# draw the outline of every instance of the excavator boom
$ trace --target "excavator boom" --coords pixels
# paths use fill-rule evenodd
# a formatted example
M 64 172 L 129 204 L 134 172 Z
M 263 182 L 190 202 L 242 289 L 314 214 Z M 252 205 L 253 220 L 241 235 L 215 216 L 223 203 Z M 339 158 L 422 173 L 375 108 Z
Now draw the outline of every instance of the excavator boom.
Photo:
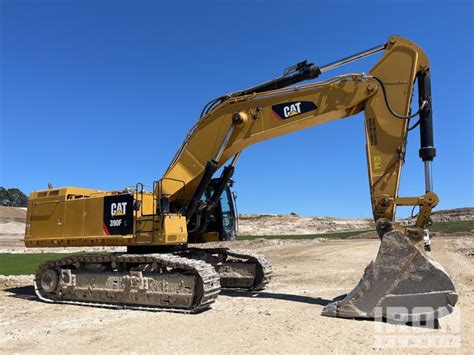
M 428 167 L 434 156 L 431 110 L 431 94 L 429 90 L 429 62 L 423 51 L 416 44 L 395 35 L 385 44 L 330 64 L 319 67 L 305 62 L 297 64 L 293 70 L 294 74 L 288 74 L 269 82 L 221 98 L 221 102 L 201 117 L 189 133 L 163 177 L 158 193 L 173 201 L 177 196 L 182 197 L 176 204 L 175 209 L 185 208 L 188 212 L 192 210 L 193 200 L 198 201 L 203 188 L 214 172 L 228 160 L 252 144 L 338 119 L 347 118 L 364 110 L 367 145 L 368 169 L 372 206 L 375 220 L 383 218 L 393 221 L 397 205 L 426 205 L 429 199 L 432 208 L 437 204 L 437 197 L 431 194 L 427 197 L 399 198 L 398 193 L 401 170 L 404 159 L 411 103 L 415 80 L 420 76 L 420 126 L 422 133 L 422 157 Z M 323 72 L 383 50 L 383 56 L 372 69 L 369 75 L 359 74 L 342 75 L 328 80 L 295 87 L 282 87 L 294 82 L 311 79 Z M 426 223 L 426 217 L 417 224 L 421 227 Z M 427 186 L 426 192 L 431 192 L 431 187 Z M 278 89 L 268 91 L 268 87 Z

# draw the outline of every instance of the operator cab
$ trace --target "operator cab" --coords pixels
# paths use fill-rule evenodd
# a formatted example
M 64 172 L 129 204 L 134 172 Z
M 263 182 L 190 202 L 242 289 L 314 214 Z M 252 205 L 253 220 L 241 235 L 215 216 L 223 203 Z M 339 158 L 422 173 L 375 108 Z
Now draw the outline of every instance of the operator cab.
M 232 180 L 226 185 L 217 204 L 212 208 L 209 203 L 212 196 L 219 183 L 220 179 L 212 179 L 203 195 L 199 206 L 195 214 L 188 225 L 188 231 L 192 241 L 199 242 L 204 238 L 207 241 L 218 240 L 220 241 L 235 240 L 237 225 L 237 212 L 235 200 L 236 196 L 232 193 L 231 188 L 233 184 Z
M 235 240 L 235 236 L 237 228 L 237 219 L 235 195 L 232 193 L 231 188 L 234 181 L 230 181 L 225 188 L 219 200 L 218 206 L 209 214 L 210 223 L 207 232 L 214 231 L 219 232 L 219 240 Z M 214 193 L 214 188 L 220 180 L 218 179 L 213 179 L 208 187 L 207 192 L 210 196 Z

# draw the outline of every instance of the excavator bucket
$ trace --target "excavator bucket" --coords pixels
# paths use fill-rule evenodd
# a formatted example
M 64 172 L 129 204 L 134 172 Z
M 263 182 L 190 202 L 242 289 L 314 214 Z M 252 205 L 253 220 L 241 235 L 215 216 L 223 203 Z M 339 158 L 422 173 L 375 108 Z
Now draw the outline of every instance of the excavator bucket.
M 398 231 L 391 231 L 383 236 L 381 244 L 376 259 L 369 264 L 357 286 L 341 300 L 330 303 L 323 310 L 322 314 L 326 316 L 349 318 L 384 318 L 397 321 L 414 322 L 433 320 L 451 313 L 457 301 L 458 295 L 451 279 L 444 269 L 424 252 L 423 245 L 419 246 L 404 234 Z

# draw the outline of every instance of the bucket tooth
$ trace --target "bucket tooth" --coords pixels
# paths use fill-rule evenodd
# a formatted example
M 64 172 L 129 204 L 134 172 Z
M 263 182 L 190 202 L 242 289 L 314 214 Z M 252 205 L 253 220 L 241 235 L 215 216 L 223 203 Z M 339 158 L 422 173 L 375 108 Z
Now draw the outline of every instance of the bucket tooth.
M 356 287 L 340 301 L 333 302 L 324 307 L 322 314 L 326 316 L 349 318 L 372 318 L 383 317 L 394 320 L 411 322 L 436 319 L 451 313 L 458 298 L 453 282 L 442 266 L 430 258 L 423 250 L 423 246 L 419 247 L 404 234 L 397 230 L 384 234 L 376 259 L 366 267 L 364 274 Z

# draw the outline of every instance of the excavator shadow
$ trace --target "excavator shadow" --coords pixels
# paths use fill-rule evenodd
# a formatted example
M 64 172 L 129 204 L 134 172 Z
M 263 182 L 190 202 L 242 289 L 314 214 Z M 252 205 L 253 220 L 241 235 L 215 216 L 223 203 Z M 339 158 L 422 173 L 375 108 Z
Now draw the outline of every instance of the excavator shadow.
M 231 297 L 273 299 L 319 305 L 324 307 L 330 303 L 339 301 L 345 298 L 347 294 L 340 295 L 331 300 L 318 297 L 313 297 L 282 293 L 276 293 L 261 291 L 247 291 L 227 289 L 222 289 L 220 295 Z M 430 323 L 423 322 L 417 323 L 408 322 L 398 323 L 392 320 L 389 320 L 385 318 L 380 319 L 364 318 L 338 318 L 344 320 L 370 321 L 388 323 L 396 325 L 402 325 L 415 328 L 434 329 L 441 329 L 438 319 L 437 319 Z
M 4 289 L 4 291 L 10 293 L 9 297 L 24 299 L 32 301 L 42 302 L 38 299 L 33 286 L 22 286 L 20 287 L 14 287 L 6 289 Z
M 337 300 L 342 299 L 345 295 L 340 296 L 333 300 L 324 299 L 319 297 L 312 297 L 300 295 L 281 293 L 275 293 L 262 291 L 258 292 L 233 290 L 229 289 L 223 289 L 220 294 L 225 296 L 232 297 L 257 298 L 273 299 L 303 303 L 320 305 L 321 306 L 325 306 L 330 303 Z
M 263 292 L 235 290 L 229 289 L 221 290 L 220 295 L 231 297 L 256 298 L 281 300 L 295 302 L 325 306 L 332 302 L 341 300 L 347 295 L 345 294 L 341 295 L 331 300 L 318 297 L 313 297 L 298 295 L 282 293 Z M 29 301 L 42 302 L 36 295 L 33 286 L 24 286 L 20 287 L 14 287 L 2 290 L 11 294 L 7 296 L 27 300 Z M 440 329 L 441 327 L 437 318 L 432 325 L 423 323 L 417 324 L 409 322 L 402 324 L 410 327 L 414 327 L 434 329 Z M 378 320 L 363 318 L 338 318 L 340 319 L 366 321 L 380 321 L 386 323 L 394 322 L 386 319 Z
M 220 294 L 225 296 L 232 297 L 260 298 L 273 299 L 319 305 L 324 306 L 334 301 L 336 301 L 344 297 L 345 295 L 340 296 L 333 300 L 329 300 L 325 299 L 299 295 L 280 293 L 263 292 L 241 291 L 228 289 L 226 290 L 221 290 Z M 3 291 L 10 293 L 9 297 L 11 297 L 41 302 L 36 295 L 33 286 L 24 286 L 20 287 L 15 287 L 6 289 Z

